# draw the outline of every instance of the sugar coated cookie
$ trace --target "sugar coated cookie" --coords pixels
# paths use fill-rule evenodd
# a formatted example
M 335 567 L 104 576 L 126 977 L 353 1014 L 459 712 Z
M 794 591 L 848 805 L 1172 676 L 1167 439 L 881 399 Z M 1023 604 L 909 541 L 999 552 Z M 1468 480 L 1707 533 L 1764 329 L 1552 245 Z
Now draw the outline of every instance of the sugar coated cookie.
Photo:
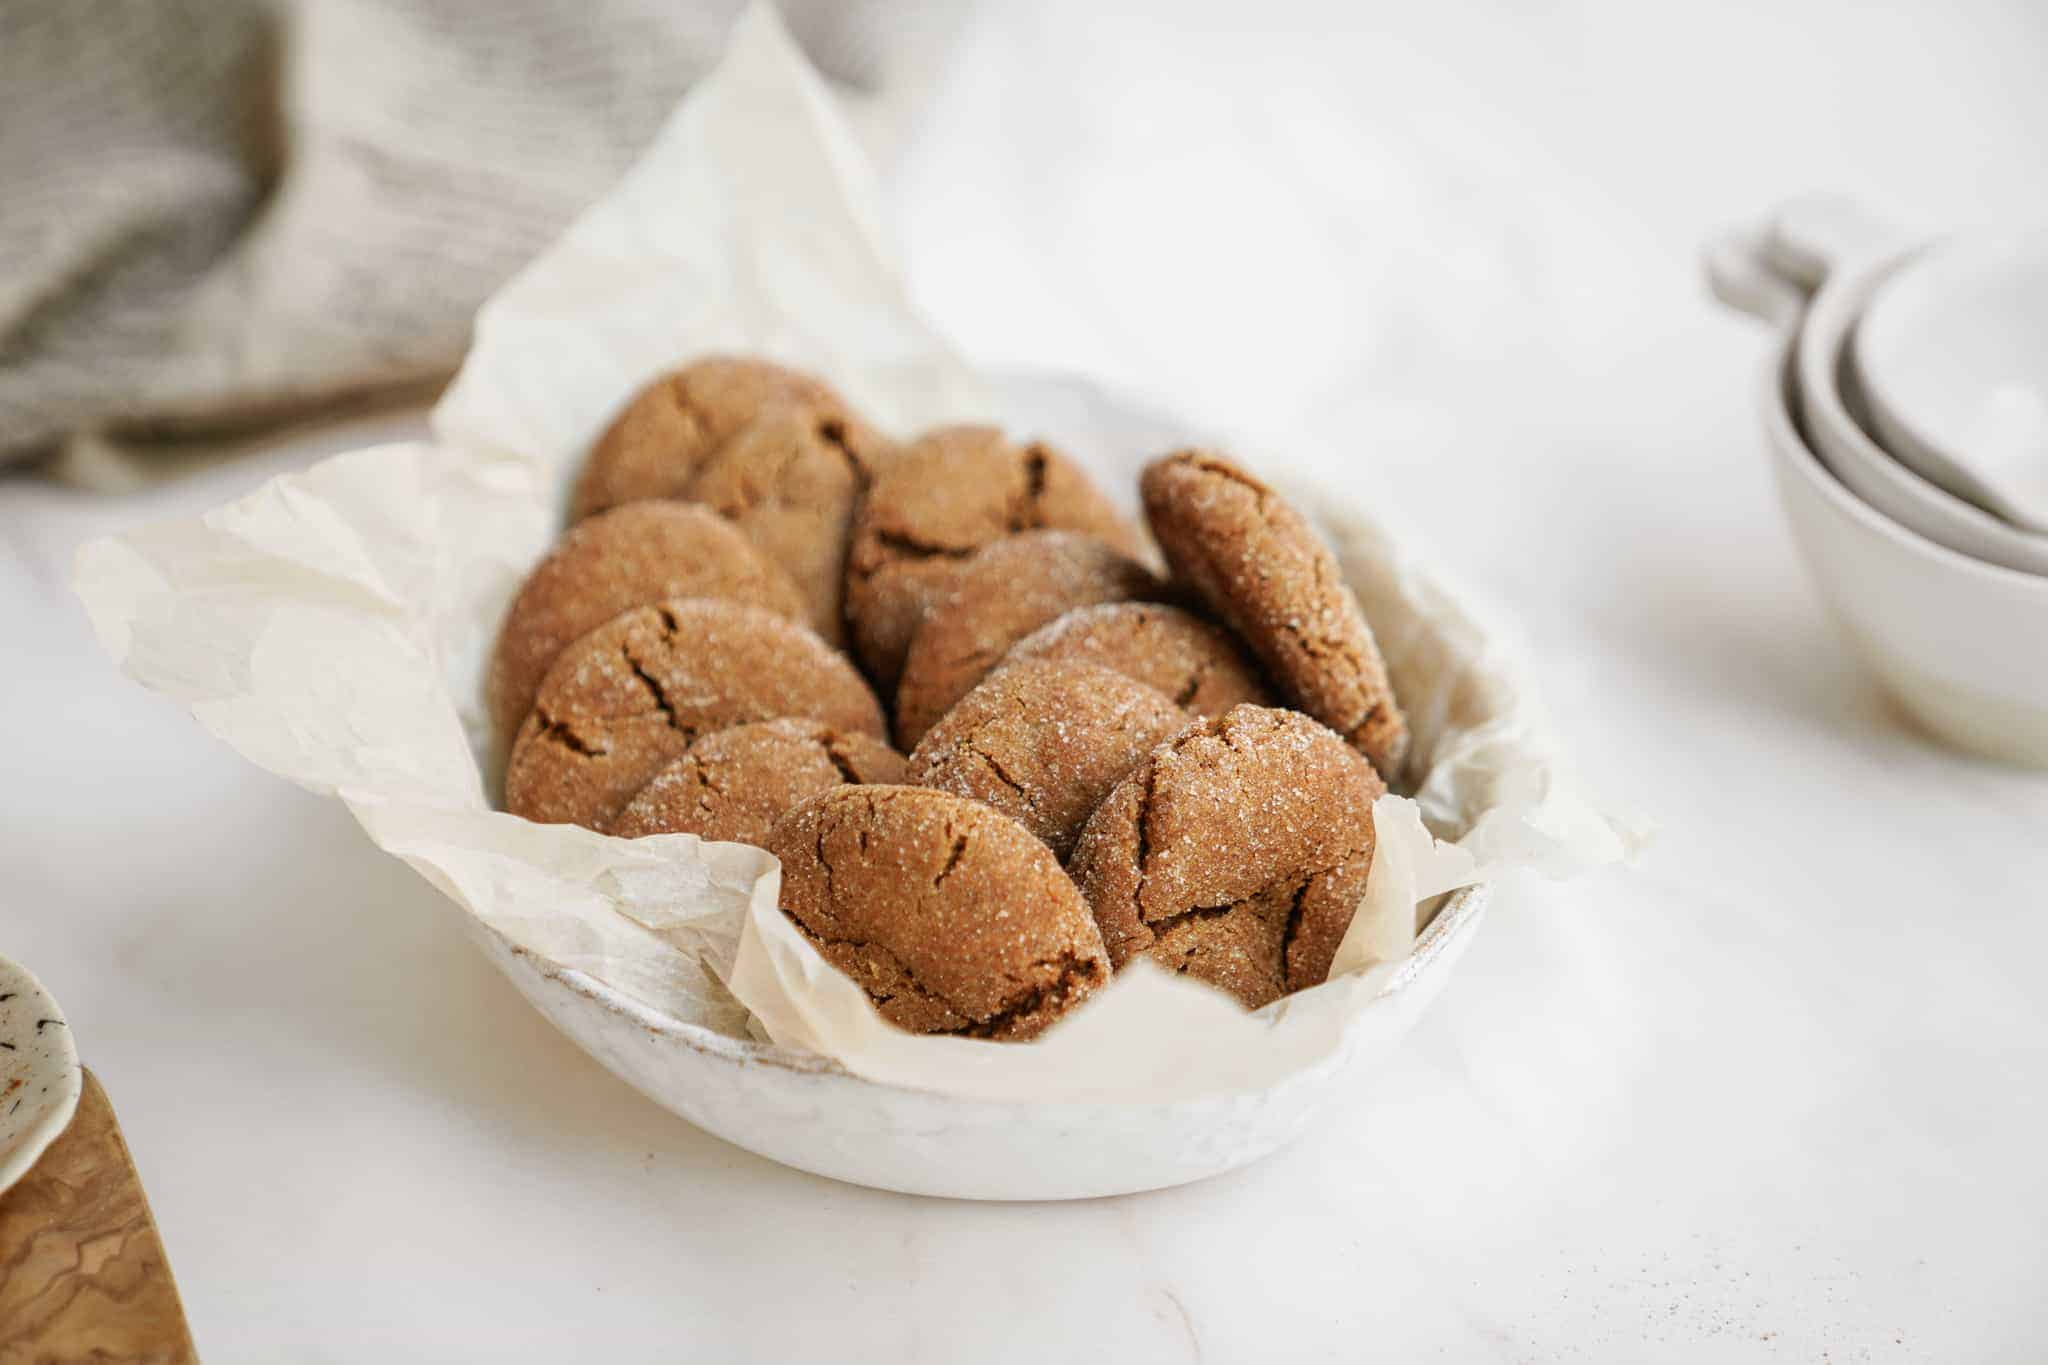
M 686 599 L 633 609 L 571 643 L 548 671 L 512 749 L 505 782 L 507 810 L 540 822 L 581 824 L 600 831 L 659 770 L 682 755 L 703 732 L 787 716 L 816 719 L 836 730 L 884 737 L 880 705 L 849 661 L 804 626 L 762 609 L 710 599 Z
M 1251 1008 L 1323 980 L 1357 903 L 1375 846 L 1372 804 L 1385 789 L 1371 766 L 1332 731 L 1297 712 L 1245 705 L 1190 727 L 1158 747 L 1112 791 L 1085 824 L 1069 863 L 1118 968 L 1143 953 L 1164 967 L 1219 986 Z
M 1141 474 L 1140 491 L 1150 526 L 1176 577 L 1195 588 L 1210 608 L 1245 640 L 1292 702 L 1342 735 L 1387 778 L 1397 776 L 1409 738 L 1374 637 L 1332 554 L 1301 514 L 1233 462 L 1213 454 L 1190 450 L 1152 463 Z
M 865 988 L 885 1018 L 910 1031 L 1016 1041 L 1034 1036 L 1109 981 L 1110 965 L 1089 909 L 1046 846 L 1013 821 L 975 800 L 916 787 L 841 786 L 803 801 L 775 824 L 766 847 L 782 861 L 782 907 L 826 959 Z

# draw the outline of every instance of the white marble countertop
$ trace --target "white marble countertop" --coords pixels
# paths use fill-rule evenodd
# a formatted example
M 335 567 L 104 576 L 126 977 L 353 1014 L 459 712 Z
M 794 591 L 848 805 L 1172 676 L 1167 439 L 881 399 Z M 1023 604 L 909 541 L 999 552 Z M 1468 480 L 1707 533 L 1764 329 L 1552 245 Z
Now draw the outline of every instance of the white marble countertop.
M 1748 17 L 1619 5 L 1399 7 L 1372 21 L 1336 5 L 1089 5 L 996 7 L 972 27 L 893 183 L 914 277 L 933 311 L 986 359 L 1081 369 L 1260 438 L 1267 457 L 1332 462 L 1513 619 L 1594 785 L 1657 818 L 1663 835 L 1639 866 L 1569 886 L 1510 885 L 1475 948 L 1395 1063 L 1296 1146 L 1241 1174 L 1183 1190 L 1064 1206 L 983 1206 L 886 1196 L 773 1167 L 660 1112 L 556 1035 L 467 944 L 446 902 L 363 839 L 342 810 L 254 771 L 104 662 L 63 582 L 77 542 L 141 519 L 201 509 L 313 455 L 417 429 L 414 413 L 298 437 L 152 492 L 114 499 L 0 479 L 0 949 L 34 967 L 63 1002 L 131 1140 L 208 1360 L 656 1359 L 2025 1361 L 2048 1355 L 2047 995 L 2048 782 L 1930 747 L 1873 692 L 1828 630 L 1774 506 L 1749 400 L 1763 339 L 1705 302 L 1693 258 L 1707 232 L 1816 185 L 1851 189 L 1927 225 L 2048 212 L 2040 155 L 2048 17 L 2019 0 L 1878 15 L 1843 3 Z

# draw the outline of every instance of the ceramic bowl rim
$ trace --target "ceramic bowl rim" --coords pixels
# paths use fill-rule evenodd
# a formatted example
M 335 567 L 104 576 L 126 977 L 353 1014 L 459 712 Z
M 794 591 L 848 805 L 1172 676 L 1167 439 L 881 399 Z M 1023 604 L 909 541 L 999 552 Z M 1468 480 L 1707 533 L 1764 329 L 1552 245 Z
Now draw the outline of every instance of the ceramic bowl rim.
M 1013 1108 L 1053 1108 L 1048 1102 L 978 1100 L 946 1092 L 860 1076 L 830 1057 L 729 1035 L 670 1015 L 574 968 L 559 965 L 515 943 L 487 925 L 474 921 L 478 929 L 499 939 L 511 955 L 531 959 L 540 973 L 625 1021 L 660 1036 L 669 1037 L 702 1054 L 743 1067 L 765 1065 L 792 1072 L 838 1076 L 899 1094 Z M 1374 1004 L 1391 999 L 1432 968 L 1461 928 L 1486 908 L 1492 883 L 1478 882 L 1450 893 Z M 1090 1108 L 1104 1103 L 1156 1107 L 1157 1100 L 1091 1102 Z
M 1911 384 L 1911 355 L 1899 364 L 1897 346 L 1913 346 L 1918 323 L 1944 308 L 1944 285 L 1954 286 L 1958 273 L 1980 286 L 1978 294 L 1995 293 L 1996 278 L 2029 277 L 2048 288 L 2048 226 L 1954 235 L 1928 244 L 1918 254 L 1915 269 L 1894 271 L 1871 285 L 1847 344 L 1856 385 L 1873 429 L 1866 432 L 1881 449 L 1896 450 L 1899 462 L 1940 486 L 1939 466 L 1953 466 L 1968 473 L 1966 459 L 1937 435 L 1946 422 L 1939 415 L 1929 424 L 1929 409 L 1887 391 L 1875 381 L 1877 371 L 1925 398 L 1928 389 Z M 2048 531 L 2022 526 L 2022 532 L 2048 539 Z
M 1773 403 L 1791 402 L 1800 445 L 1840 493 L 1911 545 L 1920 547 L 2013 585 L 2048 592 L 2048 576 L 1979 558 L 1936 541 L 1875 508 L 1853 492 L 1812 446 L 1804 428 L 1822 424 L 1867 463 L 1896 473 L 1896 480 L 1910 495 L 1974 525 L 1993 538 L 2021 537 L 2022 545 L 2041 540 L 2040 551 L 2048 554 L 2048 537 L 2031 537 L 1937 486 L 1878 446 L 1849 413 L 1839 384 L 1843 369 L 1850 361 L 1853 337 L 1869 292 L 1930 244 L 1921 243 L 1872 257 L 1831 275 L 1807 308 L 1786 343 L 1792 372 L 1789 390 L 1776 392 Z M 1817 387 L 1808 381 L 1817 376 L 1824 380 Z M 1805 412 L 1809 406 L 1818 408 L 1818 415 Z
M 1762 368 L 1760 383 L 1763 410 L 1771 446 L 1815 488 L 1825 501 L 1865 530 L 1895 543 L 1902 550 L 1929 559 L 1947 569 L 1978 573 L 2029 591 L 2048 592 L 2048 579 L 1978 560 L 1932 540 L 1895 521 L 1860 499 L 1835 475 L 1813 449 L 1796 410 L 1799 383 L 1796 336 L 1775 345 Z

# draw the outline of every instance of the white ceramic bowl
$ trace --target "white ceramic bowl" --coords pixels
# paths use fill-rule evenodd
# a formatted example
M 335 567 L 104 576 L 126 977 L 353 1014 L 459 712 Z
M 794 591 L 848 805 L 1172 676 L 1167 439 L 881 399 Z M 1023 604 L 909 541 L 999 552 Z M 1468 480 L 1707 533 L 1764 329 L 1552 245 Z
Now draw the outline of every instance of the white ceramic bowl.
M 1759 403 L 1776 483 L 1800 552 L 1843 632 L 1889 692 L 1933 733 L 1967 750 L 2006 760 L 2048 766 L 2048 579 L 1969 558 L 1907 530 L 1852 494 L 1815 455 L 1798 423 L 1801 294 L 1742 241 L 1718 243 L 1709 255 L 1708 272 L 1717 294 L 1729 303 L 1777 322 L 1785 332 L 1765 371 Z
M 1930 480 L 2034 534 L 2048 535 L 2048 231 L 1953 238 L 1928 249 L 1878 287 L 1853 332 L 1854 372 L 1876 436 L 1886 450 Z
M 1359 1018 L 1336 1055 L 1268 1090 L 1212 1095 L 1188 1102 L 1053 1105 L 972 1100 L 865 1080 L 825 1058 L 734 1038 L 664 1015 L 577 971 L 537 959 L 472 919 L 466 920 L 484 952 L 537 1008 L 602 1064 L 660 1105 L 738 1146 L 785 1164 L 852 1183 L 916 1194 L 978 1199 L 1041 1200 L 1093 1197 L 1173 1186 L 1234 1170 L 1288 1143 L 1338 1096 L 1359 1091 L 1368 1072 L 1436 995 L 1481 922 L 1488 892 L 1482 885 L 1455 893 L 1440 910 L 1370 1015 Z M 1005 376 L 998 387 L 1001 417 L 1012 429 L 1061 431 L 1068 449 L 1111 490 L 1132 490 L 1141 461 L 1191 439 L 1186 429 L 1137 405 L 1063 377 Z
M 482 949 L 532 1004 L 598 1061 L 661 1106 L 736 1145 L 792 1167 L 852 1183 L 908 1193 L 973 1199 L 1046 1200 L 1093 1197 L 1174 1186 L 1236 1169 L 1289 1143 L 1336 1097 L 1359 1089 L 1366 1075 L 1440 989 L 1483 918 L 1485 887 L 1455 893 L 1399 970 L 1387 1002 L 1400 1013 L 1397 1026 L 1353 1029 L 1340 1053 L 1268 1090 L 1168 1104 L 1074 1105 L 1010 1104 L 965 1099 L 869 1081 L 822 1057 L 734 1039 L 663 1015 L 575 971 L 537 960 L 472 919 L 466 919 Z
M 1951 493 L 1893 456 L 1869 436 L 1850 360 L 1850 338 L 1866 303 L 1920 248 L 1900 245 L 1897 237 L 1836 201 L 1801 201 L 1779 212 L 1760 247 L 1757 262 L 1792 286 L 1815 290 L 1796 338 L 1797 410 L 1815 453 L 1859 498 L 1900 526 L 1964 556 L 2029 574 L 2048 575 L 2048 536 L 2030 533 Z
M 17 964 L 0 957 L 0 1192 L 19 1180 L 70 1122 L 82 1091 L 82 1077 L 70 1027 L 54 999 L 33 975 Z

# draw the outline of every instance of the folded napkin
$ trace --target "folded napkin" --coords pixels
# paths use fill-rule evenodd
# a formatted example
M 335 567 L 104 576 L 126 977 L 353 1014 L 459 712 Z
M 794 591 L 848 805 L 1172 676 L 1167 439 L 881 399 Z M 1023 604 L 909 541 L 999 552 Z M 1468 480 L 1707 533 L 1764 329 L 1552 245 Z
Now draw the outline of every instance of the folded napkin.
M 476 307 L 630 166 L 682 95 L 716 60 L 741 0 L 309 0 L 296 7 L 235 0 L 7 0 L 0 20 L 0 462 L 47 453 L 80 436 L 130 445 L 217 435 L 445 380 L 461 360 Z M 878 0 L 791 0 L 786 17 L 817 63 L 842 83 L 871 91 L 913 88 L 962 3 L 897 7 Z

